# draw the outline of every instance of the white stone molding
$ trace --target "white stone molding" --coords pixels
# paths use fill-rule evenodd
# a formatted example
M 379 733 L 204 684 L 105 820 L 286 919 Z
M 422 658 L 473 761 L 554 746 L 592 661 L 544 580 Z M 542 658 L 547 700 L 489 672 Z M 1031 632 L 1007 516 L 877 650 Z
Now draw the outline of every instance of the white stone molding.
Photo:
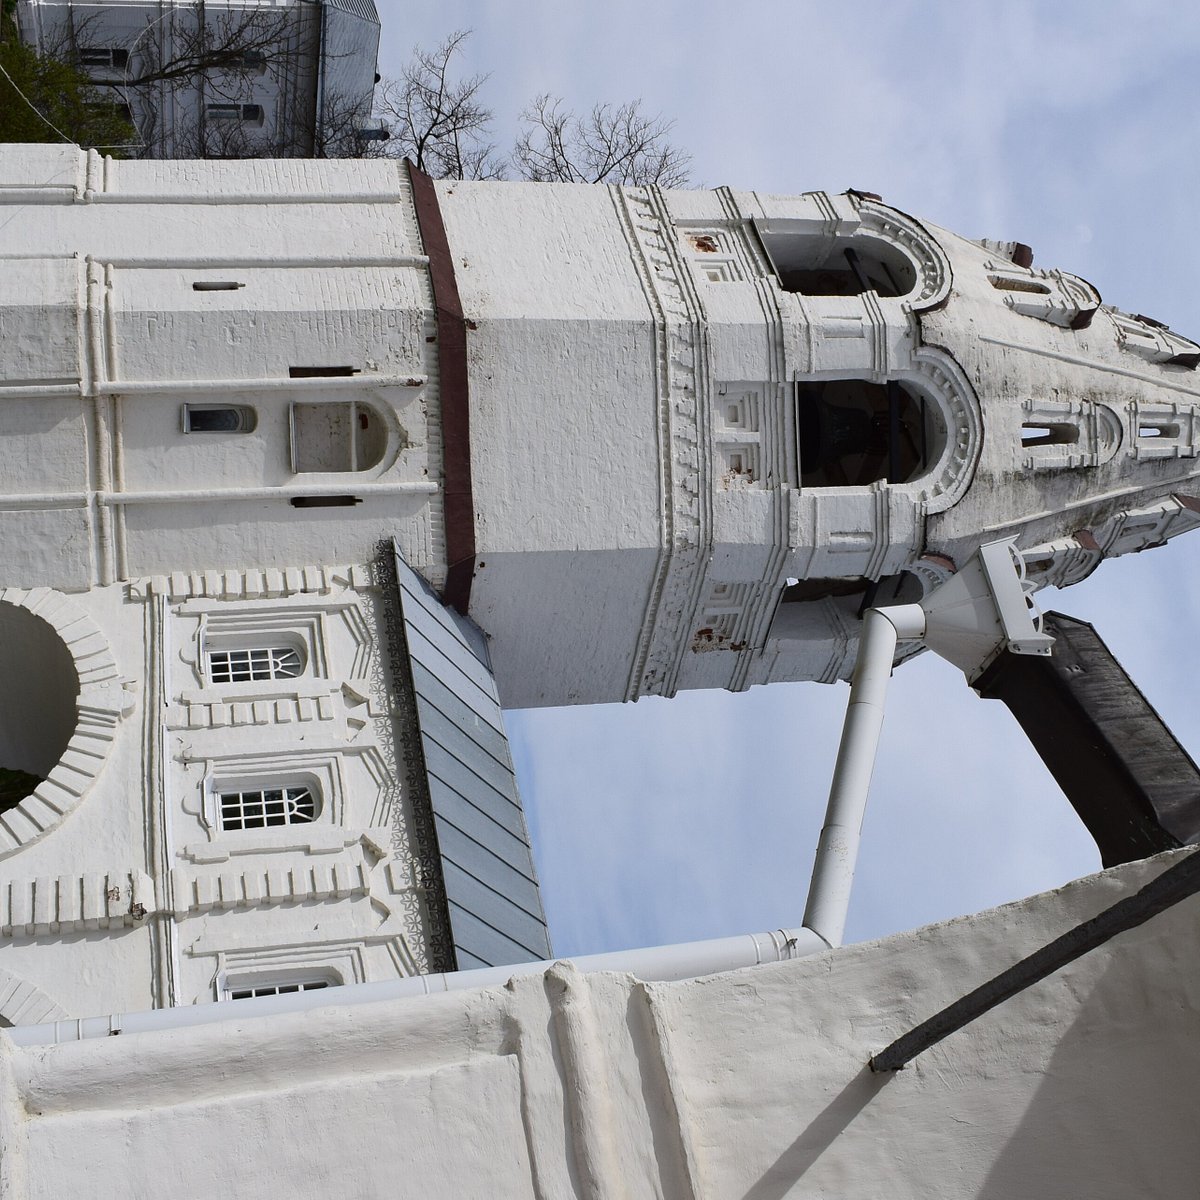
M 292 946 L 269 947 L 249 953 L 237 950 L 217 952 L 217 965 L 211 992 L 196 998 L 197 1002 L 224 999 L 230 988 L 275 980 L 326 974 L 337 984 L 351 984 L 365 982 L 367 978 L 361 944 L 331 944 L 318 947 Z
M 344 823 L 345 791 L 341 750 L 302 749 L 294 745 L 268 753 L 248 754 L 214 754 L 183 761 L 203 764 L 203 777 L 193 797 L 184 803 L 184 809 L 195 817 L 213 845 L 224 853 L 255 850 L 308 850 L 311 830 L 318 826 L 341 827 Z M 304 785 L 315 791 L 320 803 L 314 820 L 286 826 L 234 831 L 223 830 L 220 825 L 218 796 L 223 787 L 231 791 Z M 354 752 L 360 755 L 368 751 L 368 747 Z
M 0 968 L 0 1025 L 18 1026 L 62 1020 L 69 1018 L 69 1013 L 40 988 L 10 971 Z
M 335 697 L 340 693 L 336 690 L 309 696 L 290 696 L 262 700 L 193 702 L 169 706 L 165 727 L 172 730 L 193 729 L 216 729 L 252 725 L 263 726 L 296 723 L 333 721 L 336 717 Z
M 8 588 L 0 590 L 0 603 L 23 608 L 51 626 L 71 653 L 79 683 L 77 727 L 58 763 L 33 793 L 0 815 L 0 859 L 39 840 L 57 826 L 82 800 L 103 768 L 122 718 L 132 710 L 135 701 L 128 681 L 121 676 L 106 637 L 85 610 L 72 599 L 49 588 L 22 589 Z
M 337 854 L 295 864 L 288 867 L 247 869 L 238 871 L 201 871 L 176 868 L 172 871 L 172 890 L 177 918 L 208 911 L 271 906 L 302 901 L 330 901 L 368 895 L 371 889 L 370 867 L 359 858 Z
M 713 406 L 714 466 L 715 486 L 721 490 L 761 489 L 767 485 L 768 465 L 763 445 L 763 428 L 767 405 L 778 406 L 777 385 L 748 382 L 723 382 L 716 385 Z
M 159 594 L 175 602 L 200 597 L 225 600 L 236 599 L 269 599 L 305 593 L 325 594 L 346 588 L 365 589 L 372 585 L 370 566 L 357 564 L 342 566 L 309 566 L 301 568 L 180 572 L 132 579 L 127 586 L 130 600 L 145 600 Z
M 711 409 L 706 330 L 702 304 L 660 192 L 655 188 L 611 188 L 610 193 L 628 243 L 630 255 L 654 319 L 657 364 L 656 379 L 660 465 L 661 540 L 659 558 L 624 697 L 630 701 L 644 694 L 672 695 L 702 589 L 711 527 Z
M 1171 538 L 1200 526 L 1200 499 L 1182 495 L 1172 495 L 1145 507 L 1118 514 L 1092 531 L 1106 559 L 1159 546 Z
M 1028 577 L 1038 589 L 1047 586 L 1064 587 L 1079 582 L 1091 574 L 1104 558 L 1104 551 L 1090 530 L 1082 530 L 1070 536 L 1058 539 L 1021 551 Z
M 784 569 L 786 577 L 801 579 L 877 579 L 905 568 L 923 539 L 923 506 L 900 488 L 880 481 L 865 487 L 813 488 L 792 492 L 789 528 L 790 552 Z
M 1124 440 L 1121 419 L 1114 410 L 1104 404 L 1087 400 L 1063 400 L 1038 398 L 1025 400 L 1022 405 L 1022 428 L 1047 431 L 1047 441 L 1022 447 L 1022 465 L 1029 470 L 1095 467 L 1112 459 Z
M 981 452 L 983 426 L 980 404 L 965 373 L 950 355 L 935 347 L 921 346 L 914 351 L 910 367 L 895 373 L 894 378 L 914 384 L 935 407 L 943 442 L 939 454 L 919 477 L 907 483 L 886 485 L 891 489 L 919 500 L 928 514 L 935 514 L 950 508 L 962 498 L 970 484 Z
M 905 252 L 916 268 L 918 280 L 915 290 L 902 299 L 915 313 L 940 306 L 948 297 L 952 283 L 952 271 L 948 256 L 934 237 L 915 219 L 878 201 L 856 197 L 861 223 L 858 232 L 889 242 Z
M 102 930 L 118 930 L 139 925 L 157 911 L 153 882 L 144 872 L 126 871 L 11 880 L 0 887 L 0 937 L 36 937 Z
M 1200 451 L 1200 409 L 1196 404 L 1179 401 L 1148 402 L 1138 399 L 1127 405 L 1129 444 L 1134 457 L 1140 460 L 1171 458 L 1194 458 Z
M 1058 270 L 1035 270 L 1018 266 L 1010 261 L 991 261 L 984 263 L 988 278 L 994 288 L 1003 295 L 1005 305 L 1014 311 L 1067 329 L 1078 329 L 1087 325 L 1101 304 L 1100 294 L 1090 283 L 1075 275 Z
M 1170 330 L 1166 325 L 1141 315 L 1132 315 L 1106 305 L 1104 311 L 1115 327 L 1120 348 L 1152 362 L 1169 363 L 1193 369 L 1200 364 L 1200 345 Z

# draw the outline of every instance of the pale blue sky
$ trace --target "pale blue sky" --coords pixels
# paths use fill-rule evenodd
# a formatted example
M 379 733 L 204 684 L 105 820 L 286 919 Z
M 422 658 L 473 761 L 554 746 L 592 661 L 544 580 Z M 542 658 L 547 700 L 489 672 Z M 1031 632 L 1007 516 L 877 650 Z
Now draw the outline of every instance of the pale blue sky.
M 636 97 L 677 121 L 676 139 L 693 153 L 697 181 L 774 191 L 862 188 L 915 215 L 969 236 L 1022 240 L 1034 245 L 1037 266 L 1059 266 L 1092 280 L 1111 303 L 1155 316 L 1192 337 L 1200 330 L 1194 281 L 1200 12 L 1175 3 L 862 1 L 852 6 L 746 0 L 738 4 L 557 0 L 448 0 L 422 5 L 379 0 L 385 28 L 380 70 L 396 74 L 415 44 L 432 45 L 455 28 L 474 28 L 468 70 L 491 72 L 487 93 L 503 143 L 521 106 L 540 91 L 556 92 L 578 107 Z M 557 953 L 578 953 L 772 928 L 799 922 L 848 689 L 810 684 L 689 695 L 632 705 L 510 714 L 510 729 Z M 954 669 L 928 655 L 896 672 L 847 935 L 858 941 L 1022 896 L 1098 868 L 1098 855 L 1067 804 L 1002 705 L 977 700 Z M 1185 744 L 1200 751 L 1190 646 L 1200 626 L 1194 587 L 1200 532 L 1162 550 L 1110 563 L 1085 584 L 1044 602 L 1093 621 Z

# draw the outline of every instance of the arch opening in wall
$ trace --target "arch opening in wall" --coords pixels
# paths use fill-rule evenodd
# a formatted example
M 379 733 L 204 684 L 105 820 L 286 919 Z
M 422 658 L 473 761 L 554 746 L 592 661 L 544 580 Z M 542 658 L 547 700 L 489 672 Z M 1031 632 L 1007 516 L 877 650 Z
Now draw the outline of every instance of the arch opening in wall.
M 943 438 L 935 410 L 921 390 L 908 383 L 895 380 L 879 383 L 854 378 L 797 383 L 796 414 L 800 484 L 807 488 L 866 486 L 877 482 L 906 483 L 924 474 L 932 457 L 938 456 Z
M 293 472 L 356 472 L 371 469 L 381 462 L 387 449 L 388 429 L 383 416 L 373 407 L 356 400 L 343 401 L 294 402 L 290 409 L 292 468 Z
M 852 296 L 871 291 L 883 297 L 909 296 L 917 287 L 918 273 L 911 259 L 901 248 L 882 239 L 870 236 L 830 237 L 804 232 L 770 232 L 759 229 L 760 237 L 782 288 L 786 291 L 812 296 Z
M 14 807 L 47 779 L 64 754 L 77 727 L 80 680 L 71 651 L 52 626 L 24 607 L 0 602 L 0 676 L 8 685 L 0 691 L 0 813 Z
M 1070 423 L 1058 423 L 1032 424 L 1022 424 L 1021 439 L 1023 448 L 1056 445 L 1070 445 L 1079 442 L 1080 434 L 1078 426 Z

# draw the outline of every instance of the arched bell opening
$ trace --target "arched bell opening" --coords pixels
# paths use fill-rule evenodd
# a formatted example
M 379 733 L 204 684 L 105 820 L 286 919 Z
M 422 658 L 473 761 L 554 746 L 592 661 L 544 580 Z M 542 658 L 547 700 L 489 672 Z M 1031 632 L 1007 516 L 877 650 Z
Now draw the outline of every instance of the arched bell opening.
M 805 233 L 760 231 L 760 236 L 783 290 L 809 296 L 852 296 L 871 291 L 884 298 L 906 297 L 917 289 L 918 273 L 912 260 L 901 248 L 882 239 L 862 234 L 850 237 L 823 237 Z
M 906 483 L 923 475 L 940 453 L 945 431 L 936 407 L 917 387 L 896 380 L 880 383 L 851 379 L 804 382 L 796 385 L 797 427 L 800 485 L 805 488 L 864 486 L 883 481 L 893 484 Z
M 14 807 L 46 779 L 62 757 L 76 729 L 80 681 L 72 654 L 53 626 L 22 606 L 0 602 L 0 676 L 6 683 L 0 691 L 0 813 Z

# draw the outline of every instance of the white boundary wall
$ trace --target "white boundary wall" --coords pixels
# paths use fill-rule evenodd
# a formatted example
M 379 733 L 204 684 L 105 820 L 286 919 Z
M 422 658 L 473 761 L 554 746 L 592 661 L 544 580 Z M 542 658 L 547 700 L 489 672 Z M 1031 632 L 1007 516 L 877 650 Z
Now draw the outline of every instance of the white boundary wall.
M 216 1025 L 22 1050 L 0 1037 L 0 1192 L 14 1200 L 115 1193 L 127 1197 L 288 1196 L 604 1197 L 855 1197 L 1184 1196 L 1192 1193 L 1200 1156 L 1192 1119 L 1200 981 L 1194 946 L 1200 900 L 1187 901 L 1036 985 L 930 1050 L 899 1075 L 875 1077 L 865 1066 L 870 1053 L 1002 969 L 1136 889 L 1178 856 L 1170 855 L 1114 870 L 1000 909 L 819 957 L 678 983 L 643 984 L 616 974 L 582 975 L 568 964 L 488 990 L 258 1019 L 235 1016 Z

